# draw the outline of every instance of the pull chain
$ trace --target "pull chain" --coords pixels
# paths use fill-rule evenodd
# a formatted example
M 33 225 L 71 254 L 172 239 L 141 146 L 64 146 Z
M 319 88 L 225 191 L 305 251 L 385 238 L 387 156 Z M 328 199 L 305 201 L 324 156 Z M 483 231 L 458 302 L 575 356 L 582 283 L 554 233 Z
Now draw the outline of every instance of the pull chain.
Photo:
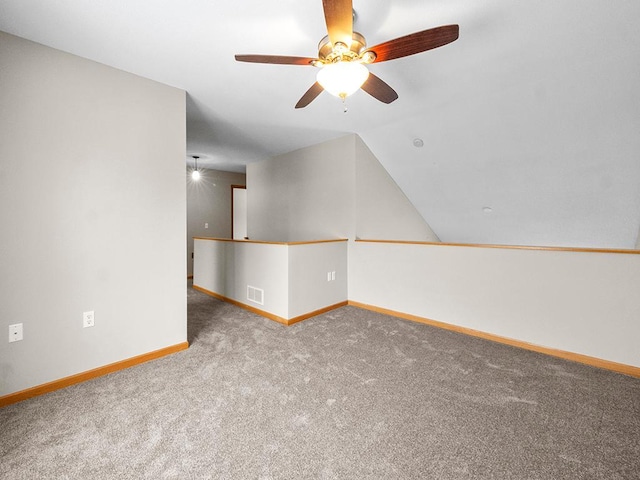
M 346 94 L 341 94 L 340 97 L 342 99 L 343 107 L 343 112 L 345 115 L 348 111 L 347 105 L 346 102 Z

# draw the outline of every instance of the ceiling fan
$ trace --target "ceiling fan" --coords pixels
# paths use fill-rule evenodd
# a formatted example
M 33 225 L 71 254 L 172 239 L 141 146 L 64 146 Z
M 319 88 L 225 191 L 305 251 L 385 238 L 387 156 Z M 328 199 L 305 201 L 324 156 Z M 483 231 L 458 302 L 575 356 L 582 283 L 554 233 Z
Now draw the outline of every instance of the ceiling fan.
M 386 83 L 367 69 L 365 65 L 396 59 L 419 53 L 445 45 L 456 40 L 459 35 L 459 25 L 447 25 L 425 30 L 394 39 L 369 48 L 363 35 L 353 30 L 353 13 L 352 0 L 323 0 L 323 8 L 328 34 L 319 42 L 317 58 L 271 55 L 234 55 L 237 61 L 257 63 L 312 66 L 320 69 L 317 75 L 317 80 L 298 102 L 294 108 L 302 108 L 308 105 L 324 90 L 343 99 L 361 88 L 379 101 L 389 104 L 398 98 L 398 94 Z

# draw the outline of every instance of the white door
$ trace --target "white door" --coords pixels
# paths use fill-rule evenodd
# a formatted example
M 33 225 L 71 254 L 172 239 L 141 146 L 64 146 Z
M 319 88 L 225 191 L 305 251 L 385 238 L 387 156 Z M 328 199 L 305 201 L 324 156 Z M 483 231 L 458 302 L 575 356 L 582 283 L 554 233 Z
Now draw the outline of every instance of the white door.
M 233 239 L 245 239 L 247 236 L 247 204 L 246 187 L 238 187 L 234 186 L 232 189 L 232 217 Z

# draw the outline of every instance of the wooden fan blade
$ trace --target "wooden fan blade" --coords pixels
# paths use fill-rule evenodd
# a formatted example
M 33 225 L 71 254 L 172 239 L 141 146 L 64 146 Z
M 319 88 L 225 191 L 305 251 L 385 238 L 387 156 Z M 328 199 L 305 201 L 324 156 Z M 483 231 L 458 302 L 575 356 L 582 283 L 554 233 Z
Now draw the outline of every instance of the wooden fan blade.
M 306 65 L 310 66 L 313 61 L 318 60 L 314 58 L 300 57 L 289 56 L 267 55 L 235 55 L 236 61 L 245 62 L 269 64 L 299 65 Z
M 394 101 L 398 98 L 398 93 L 385 82 L 378 77 L 371 73 L 370 72 L 368 78 L 360 88 L 381 102 L 388 104 Z
M 375 63 L 408 56 L 419 53 L 445 45 L 454 41 L 459 37 L 459 25 L 448 25 L 426 30 L 401 37 L 380 44 L 368 49 L 368 51 L 373 51 L 376 55 Z
M 324 89 L 318 82 L 315 82 L 309 89 L 301 98 L 295 106 L 296 109 L 305 107 L 311 103 Z
M 323 6 L 328 35 L 331 42 L 334 47 L 338 41 L 350 48 L 353 35 L 353 13 L 352 0 L 323 0 Z

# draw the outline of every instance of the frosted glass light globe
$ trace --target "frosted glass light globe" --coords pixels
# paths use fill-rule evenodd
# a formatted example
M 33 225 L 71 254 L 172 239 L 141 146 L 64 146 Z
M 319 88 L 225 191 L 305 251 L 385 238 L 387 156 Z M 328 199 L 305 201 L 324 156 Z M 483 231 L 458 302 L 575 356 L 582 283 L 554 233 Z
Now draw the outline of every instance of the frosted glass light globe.
M 369 75 L 368 69 L 362 64 L 358 62 L 351 62 L 342 61 L 334 63 L 328 64 L 321 68 L 317 75 L 317 81 L 328 92 L 340 98 L 344 98 L 356 92 L 363 84 L 367 79 Z

